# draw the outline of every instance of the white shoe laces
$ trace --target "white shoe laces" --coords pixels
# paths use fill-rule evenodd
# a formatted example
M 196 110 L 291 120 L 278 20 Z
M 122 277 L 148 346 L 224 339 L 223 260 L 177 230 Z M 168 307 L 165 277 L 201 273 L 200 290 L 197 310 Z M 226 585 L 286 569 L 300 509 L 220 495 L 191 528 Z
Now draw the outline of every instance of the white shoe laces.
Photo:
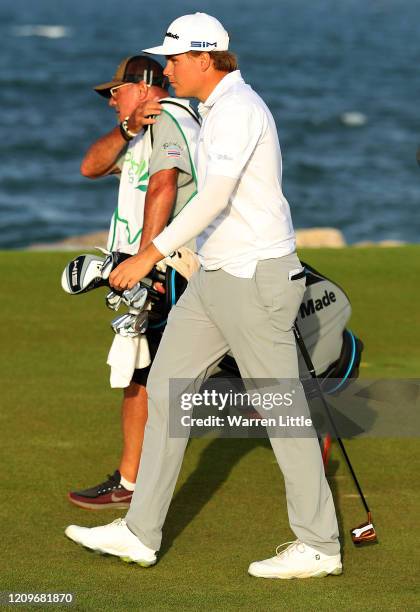
M 276 549 L 276 556 L 283 557 L 281 556 L 287 557 L 295 548 L 298 552 L 303 553 L 305 549 L 304 544 L 298 540 L 294 540 L 296 541 L 291 541 L 280 544 Z M 288 548 L 281 550 L 285 545 Z

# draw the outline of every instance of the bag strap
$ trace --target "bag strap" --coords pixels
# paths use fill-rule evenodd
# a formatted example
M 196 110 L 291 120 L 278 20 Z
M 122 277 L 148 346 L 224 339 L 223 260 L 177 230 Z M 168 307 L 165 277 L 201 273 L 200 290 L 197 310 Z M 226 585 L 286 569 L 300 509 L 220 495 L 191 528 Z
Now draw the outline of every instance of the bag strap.
M 163 105 L 170 105 L 178 107 L 182 109 L 188 113 L 194 120 L 201 127 L 201 122 L 199 116 L 191 106 L 185 106 L 175 101 L 169 100 L 162 100 L 160 103 Z M 149 126 L 150 128 L 151 146 L 153 147 L 154 144 L 153 125 L 153 124 L 146 126 L 145 132 L 146 131 Z M 156 118 L 156 115 L 152 116 Z

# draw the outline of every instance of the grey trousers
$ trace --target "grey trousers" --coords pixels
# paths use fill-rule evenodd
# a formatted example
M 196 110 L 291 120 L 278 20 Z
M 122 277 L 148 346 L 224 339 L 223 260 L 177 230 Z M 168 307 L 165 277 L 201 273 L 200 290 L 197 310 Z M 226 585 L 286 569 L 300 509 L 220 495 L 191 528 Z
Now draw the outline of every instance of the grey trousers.
M 297 351 L 292 327 L 303 296 L 305 280 L 289 281 L 288 272 L 302 266 L 295 253 L 281 258 L 259 261 L 254 278 L 248 279 L 235 277 L 222 270 L 210 271 L 199 270 L 191 279 L 185 292 L 172 310 L 159 348 L 151 369 L 147 385 L 149 408 L 137 485 L 126 518 L 128 527 L 147 546 L 155 550 L 160 549 L 162 529 L 180 470 L 188 439 L 169 437 L 169 379 L 193 379 L 198 383 L 205 380 L 228 351 L 232 351 L 243 378 L 298 379 Z M 284 438 L 269 438 L 278 463 L 284 477 L 289 520 L 291 528 L 299 540 L 328 555 L 339 553 L 338 528 L 331 492 L 325 477 L 319 445 L 316 437 Z

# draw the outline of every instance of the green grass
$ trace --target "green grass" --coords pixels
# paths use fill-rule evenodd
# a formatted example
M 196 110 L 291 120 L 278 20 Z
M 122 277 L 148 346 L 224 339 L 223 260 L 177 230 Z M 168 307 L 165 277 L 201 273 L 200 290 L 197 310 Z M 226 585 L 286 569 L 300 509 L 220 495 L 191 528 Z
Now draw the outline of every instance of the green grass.
M 354 549 L 347 531 L 366 518 L 338 449 L 334 448 L 329 474 L 342 530 L 344 553 L 344 575 L 321 580 L 279 581 L 251 579 L 246 572 L 249 562 L 272 555 L 276 545 L 293 537 L 288 527 L 282 479 L 266 440 L 191 440 L 165 527 L 164 544 L 158 565 L 147 570 L 88 552 L 65 539 L 63 530 L 70 522 L 90 526 L 110 522 L 122 512 L 91 513 L 71 506 L 64 496 L 69 489 L 94 484 L 116 468 L 120 447 L 119 414 L 120 392 L 108 390 L 106 357 L 111 335 L 108 324 L 112 314 L 103 306 L 103 290 L 72 298 L 62 293 L 58 279 L 70 254 L 8 252 L 0 255 L 1 277 L 3 281 L 1 341 L 2 352 L 1 383 L 2 480 L 0 513 L 2 549 L 0 591 L 75 592 L 77 610 L 385 610 L 418 609 L 419 594 L 418 583 L 419 548 L 418 523 L 420 465 L 417 439 L 352 439 L 346 444 L 373 511 L 380 544 L 362 549 Z M 414 323 L 420 296 L 419 273 L 420 247 L 391 249 L 309 250 L 299 255 L 343 286 L 353 303 L 352 329 L 365 341 L 363 377 L 417 377 L 420 369 L 420 327 Z

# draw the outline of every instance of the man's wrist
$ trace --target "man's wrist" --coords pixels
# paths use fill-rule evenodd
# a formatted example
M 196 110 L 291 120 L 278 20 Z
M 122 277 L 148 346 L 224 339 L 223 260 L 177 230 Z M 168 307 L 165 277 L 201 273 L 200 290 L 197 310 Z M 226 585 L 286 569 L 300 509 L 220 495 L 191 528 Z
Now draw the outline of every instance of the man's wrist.
M 138 255 L 144 258 L 153 265 L 158 262 L 165 258 L 165 255 L 160 252 L 153 242 L 150 242 Z

